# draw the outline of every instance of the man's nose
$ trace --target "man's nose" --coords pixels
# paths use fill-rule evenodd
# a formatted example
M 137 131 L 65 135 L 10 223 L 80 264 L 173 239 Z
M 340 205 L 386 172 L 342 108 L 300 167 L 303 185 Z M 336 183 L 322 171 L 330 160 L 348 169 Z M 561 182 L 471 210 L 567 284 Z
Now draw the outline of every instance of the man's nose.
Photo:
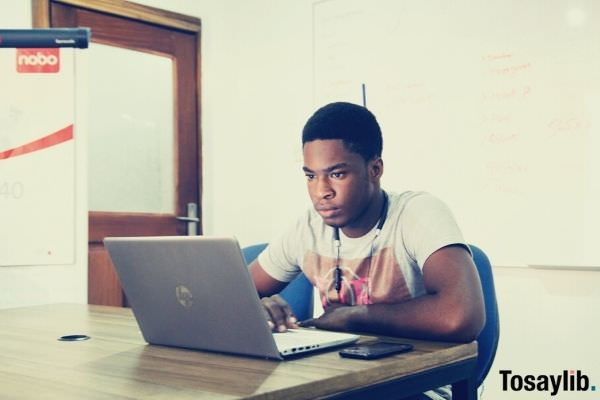
M 330 181 L 328 177 L 324 177 L 322 178 L 318 178 L 317 181 L 317 194 L 319 198 L 328 199 L 332 198 L 333 197 L 335 193 L 330 183 Z

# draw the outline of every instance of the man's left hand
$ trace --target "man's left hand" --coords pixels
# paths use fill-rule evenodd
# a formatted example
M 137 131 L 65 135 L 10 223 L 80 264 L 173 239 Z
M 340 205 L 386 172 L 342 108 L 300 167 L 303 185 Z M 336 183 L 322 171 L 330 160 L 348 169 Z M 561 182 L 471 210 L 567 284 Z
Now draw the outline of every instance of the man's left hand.
M 319 329 L 332 330 L 340 331 L 341 330 L 349 330 L 348 326 L 349 318 L 352 307 L 344 304 L 332 304 L 326 308 L 324 314 L 317 318 L 312 318 L 299 322 L 300 327 L 315 327 Z

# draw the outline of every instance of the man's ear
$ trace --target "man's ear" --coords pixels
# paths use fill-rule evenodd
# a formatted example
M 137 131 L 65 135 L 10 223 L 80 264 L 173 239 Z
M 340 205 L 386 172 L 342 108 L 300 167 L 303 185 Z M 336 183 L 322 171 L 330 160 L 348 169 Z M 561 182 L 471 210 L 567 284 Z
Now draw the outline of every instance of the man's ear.
M 371 179 L 375 181 L 380 179 L 383 173 L 384 168 L 383 161 L 380 157 L 376 157 L 378 158 L 375 158 L 369 162 L 369 175 Z

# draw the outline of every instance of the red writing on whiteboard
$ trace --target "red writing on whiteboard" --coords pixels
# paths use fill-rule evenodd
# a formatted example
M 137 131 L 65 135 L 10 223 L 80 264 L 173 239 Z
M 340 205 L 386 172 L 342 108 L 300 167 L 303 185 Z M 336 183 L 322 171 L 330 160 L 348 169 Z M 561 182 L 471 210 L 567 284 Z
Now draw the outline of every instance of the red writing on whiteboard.
M 60 69 L 60 48 L 34 48 L 32 49 L 17 49 L 16 58 L 16 67 L 18 73 L 57 73 Z
M 493 54 L 483 55 L 482 59 L 487 62 L 491 62 L 499 60 L 503 60 L 507 59 L 512 58 L 512 54 L 508 53 L 497 53 Z
M 490 143 L 504 143 L 513 141 L 518 139 L 519 137 L 520 136 L 516 133 L 502 132 L 493 132 L 488 134 L 488 139 Z
M 490 177 L 496 178 L 508 176 L 520 175 L 528 173 L 529 167 L 517 161 L 499 161 L 493 162 L 494 161 L 486 163 L 486 168 Z
M 528 97 L 532 91 L 531 87 L 526 85 L 522 87 L 509 89 L 504 89 L 492 91 L 488 93 L 483 93 L 483 100 L 508 100 Z
M 500 75 L 513 75 L 517 73 L 525 71 L 531 68 L 531 64 L 529 63 L 526 63 L 522 64 L 510 66 L 500 68 L 496 68 L 492 69 L 493 72 Z
M 564 118 L 556 118 L 550 121 L 548 125 L 551 131 L 550 137 L 560 134 L 573 135 L 582 135 L 587 134 L 591 125 L 589 120 L 573 117 L 569 118 L 568 117 Z

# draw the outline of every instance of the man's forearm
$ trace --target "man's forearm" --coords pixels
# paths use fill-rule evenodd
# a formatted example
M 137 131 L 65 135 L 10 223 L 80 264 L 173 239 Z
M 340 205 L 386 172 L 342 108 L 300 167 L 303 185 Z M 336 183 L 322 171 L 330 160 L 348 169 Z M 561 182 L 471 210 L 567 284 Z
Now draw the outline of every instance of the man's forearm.
M 343 307 L 333 310 L 331 317 L 335 317 L 336 313 L 344 314 L 338 316 L 344 330 L 362 331 L 386 335 L 452 341 L 469 341 L 475 339 L 483 325 L 482 317 L 467 304 L 456 304 L 447 299 L 441 300 L 437 294 L 429 294 L 405 302 L 393 304 L 378 304 Z M 338 318 L 334 318 L 330 321 L 335 322 Z

